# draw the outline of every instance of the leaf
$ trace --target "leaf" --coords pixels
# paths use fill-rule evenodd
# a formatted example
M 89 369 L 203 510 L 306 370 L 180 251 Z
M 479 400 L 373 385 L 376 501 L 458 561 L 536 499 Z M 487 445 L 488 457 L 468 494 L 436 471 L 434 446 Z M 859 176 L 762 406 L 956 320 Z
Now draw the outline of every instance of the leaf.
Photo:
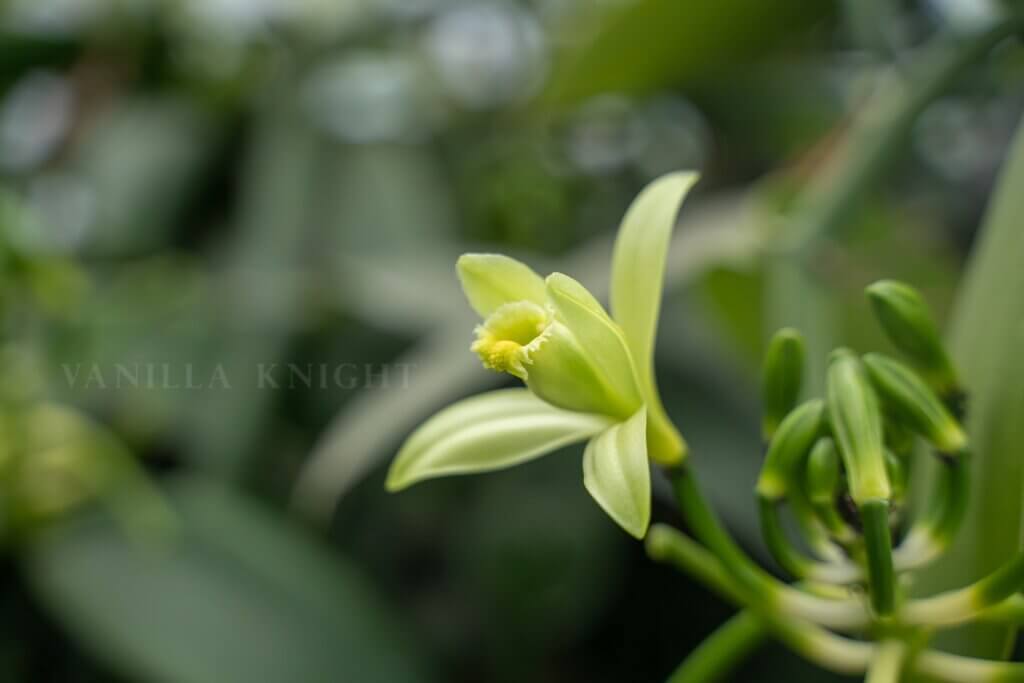
M 54 530 L 26 551 L 22 568 L 37 595 L 75 640 L 132 680 L 174 683 L 284 683 L 327 680 L 387 683 L 420 683 L 426 679 L 403 636 L 368 583 L 353 568 L 265 508 L 221 486 L 197 479 L 184 479 L 169 486 L 169 494 L 182 520 L 182 531 L 164 544 L 131 544 L 106 517 L 83 518 Z
M 642 402 L 632 359 L 621 329 L 611 319 L 597 300 L 579 282 L 564 274 L 554 273 L 547 280 L 548 298 L 576 337 L 588 358 L 601 372 L 614 389 L 614 393 L 633 405 L 631 412 L 636 410 Z
M 1010 559 L 1022 545 L 1020 540 L 1024 467 L 1020 446 L 1024 439 L 1024 363 L 1020 358 L 1024 328 L 1024 270 L 1019 266 L 1024 255 L 1024 234 L 1019 221 L 1024 209 L 1024 125 L 1017 132 L 974 249 L 954 313 L 950 342 L 952 357 L 968 393 L 968 417 L 966 425 L 973 453 L 971 493 L 967 516 L 949 554 L 921 576 L 920 590 L 927 593 L 957 587 L 981 577 Z M 1013 629 L 992 625 L 977 625 L 940 636 L 940 644 L 961 653 L 981 657 L 1005 657 L 1012 639 Z M 914 484 L 919 491 L 923 479 Z
M 644 537 L 649 526 L 651 507 L 651 483 L 646 444 L 646 409 L 642 409 L 627 421 L 614 425 L 596 437 L 587 445 L 583 459 L 584 485 L 590 494 L 612 519 L 631 535 L 639 539 Z
M 426 422 L 405 443 L 391 467 L 386 484 L 389 490 L 396 491 L 422 480 L 447 475 L 489 471 L 508 467 L 538 457 L 558 448 L 586 439 L 608 427 L 611 421 L 603 417 L 560 410 L 542 401 L 525 389 L 512 389 L 495 391 L 461 401 L 445 409 Z
M 464 254 L 458 261 L 457 268 L 463 290 L 472 307 L 481 317 L 486 318 L 503 304 L 518 301 L 530 301 L 543 306 L 546 300 L 544 280 L 525 264 L 509 257 L 497 254 Z
M 677 0 L 639 0 L 625 3 L 582 3 L 581 14 L 564 23 L 571 35 L 559 41 L 566 46 L 559 55 L 542 101 L 548 106 L 565 108 L 604 92 L 647 92 L 669 86 L 708 80 L 707 75 L 756 61 L 780 45 L 791 45 L 803 30 L 814 25 L 831 12 L 829 3 L 807 3 L 794 0 L 766 3 L 755 0 L 721 0 L 712 3 L 684 2 Z

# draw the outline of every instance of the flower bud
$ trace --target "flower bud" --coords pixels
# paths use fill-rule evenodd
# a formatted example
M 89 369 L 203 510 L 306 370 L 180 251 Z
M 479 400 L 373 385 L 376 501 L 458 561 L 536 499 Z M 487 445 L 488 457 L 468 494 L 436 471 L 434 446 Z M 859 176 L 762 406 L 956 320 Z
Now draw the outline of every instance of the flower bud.
M 833 440 L 828 437 L 821 437 L 814 445 L 808 457 L 807 467 L 805 477 L 808 500 L 815 505 L 830 505 L 834 503 L 841 483 L 841 468 L 840 457 Z
M 876 317 L 895 346 L 917 366 L 940 394 L 951 399 L 959 393 L 956 374 L 927 306 L 918 292 L 908 285 L 893 280 L 883 280 L 868 286 L 866 292 Z
M 783 420 L 771 441 L 755 490 L 761 498 L 768 501 L 777 501 L 786 497 L 797 465 L 820 435 L 825 425 L 825 407 L 822 401 L 817 399 L 806 402 L 794 410 Z
M 898 361 L 880 354 L 867 354 L 863 360 L 871 381 L 887 408 L 906 424 L 934 445 L 939 452 L 948 456 L 959 456 L 967 450 L 967 436 L 957 421 L 928 385 L 910 368 Z
M 785 328 L 776 332 L 769 344 L 765 357 L 762 373 L 762 400 L 763 406 L 762 433 L 765 440 L 770 440 L 784 417 L 796 406 L 802 385 L 805 348 L 803 337 L 798 331 L 792 328 Z
M 827 375 L 827 399 L 830 422 L 842 458 L 845 465 L 852 498 L 859 506 L 871 500 L 888 500 L 891 494 L 890 483 L 885 469 L 882 419 L 877 398 L 859 359 L 849 349 L 840 349 L 832 353 Z

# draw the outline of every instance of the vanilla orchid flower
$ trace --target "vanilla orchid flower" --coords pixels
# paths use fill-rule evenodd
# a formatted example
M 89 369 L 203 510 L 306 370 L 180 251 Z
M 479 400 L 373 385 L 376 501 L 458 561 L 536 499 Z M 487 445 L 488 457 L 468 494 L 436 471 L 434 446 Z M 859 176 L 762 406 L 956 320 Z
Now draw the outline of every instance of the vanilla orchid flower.
M 681 171 L 661 177 L 645 188 L 628 209 L 616 239 L 611 274 L 611 316 L 587 289 L 569 276 L 557 272 L 544 279 L 520 261 L 496 254 L 466 254 L 458 260 L 457 272 L 469 303 L 482 319 L 471 347 L 486 368 L 516 376 L 526 387 L 494 391 L 458 402 L 429 419 L 406 440 L 390 469 L 386 486 L 394 492 L 423 480 L 447 475 L 497 470 L 531 460 L 572 443 L 587 441 L 583 459 L 584 486 L 605 512 L 629 534 L 642 539 L 649 525 L 651 503 L 649 459 L 664 465 L 679 465 L 687 455 L 686 444 L 666 414 L 655 383 L 653 357 L 667 252 L 679 205 L 698 176 Z

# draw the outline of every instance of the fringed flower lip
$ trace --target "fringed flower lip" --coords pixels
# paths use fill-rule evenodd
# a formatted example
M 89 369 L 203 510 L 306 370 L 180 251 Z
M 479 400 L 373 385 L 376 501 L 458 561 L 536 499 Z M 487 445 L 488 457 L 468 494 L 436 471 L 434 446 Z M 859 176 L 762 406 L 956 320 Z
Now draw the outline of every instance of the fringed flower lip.
M 492 370 L 511 374 L 525 381 L 529 378 L 527 366 L 533 363 L 531 357 L 550 336 L 550 329 L 554 322 L 554 312 L 529 301 L 505 303 L 475 329 L 476 339 L 470 349 L 481 358 L 485 367 Z
M 488 370 L 510 374 L 525 383 L 525 388 L 492 392 L 458 402 L 428 420 L 408 438 L 392 464 L 386 485 L 393 492 L 429 478 L 505 468 L 528 461 L 575 442 L 587 441 L 583 459 L 584 487 L 615 522 L 638 539 L 646 534 L 650 517 L 650 460 L 665 465 L 680 465 L 687 456 L 687 446 L 663 407 L 654 378 L 653 357 L 668 247 L 680 204 L 698 177 L 695 173 L 681 172 L 663 176 L 645 188 L 627 210 L 617 237 L 611 269 L 611 313 L 579 282 L 560 272 L 543 278 L 525 264 L 500 254 L 465 254 L 458 260 L 457 273 L 470 306 L 481 316 L 471 348 Z

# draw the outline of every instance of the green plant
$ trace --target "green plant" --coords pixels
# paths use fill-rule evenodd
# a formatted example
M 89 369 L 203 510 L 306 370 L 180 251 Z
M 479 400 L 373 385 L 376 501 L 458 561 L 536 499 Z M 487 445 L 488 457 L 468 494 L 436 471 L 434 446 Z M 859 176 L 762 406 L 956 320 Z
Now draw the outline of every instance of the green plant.
M 966 587 L 918 598 L 907 595 L 914 573 L 939 559 L 950 546 L 964 517 L 968 496 L 969 438 L 961 423 L 966 395 L 923 299 L 908 285 L 886 280 L 866 290 L 879 323 L 908 363 L 880 354 L 838 349 L 829 356 L 825 396 L 797 404 L 803 382 L 804 344 L 797 330 L 782 329 L 769 346 L 763 373 L 765 459 L 756 487 L 764 539 L 773 556 L 799 583 L 785 584 L 756 564 L 726 532 L 695 479 L 686 446 L 664 411 L 653 378 L 653 350 L 667 247 L 678 207 L 696 176 L 680 172 L 655 181 L 634 201 L 620 228 L 612 264 L 611 316 L 581 284 L 559 272 L 543 280 L 524 264 L 499 255 L 464 255 L 459 262 L 459 276 L 470 305 L 484 318 L 472 347 L 487 368 L 517 376 L 527 388 L 498 391 L 462 401 L 431 418 L 407 440 L 391 467 L 387 486 L 394 491 L 430 477 L 500 469 L 585 439 L 584 485 L 607 514 L 634 537 L 645 538 L 649 555 L 691 574 L 746 610 L 692 654 L 671 679 L 675 683 L 720 677 L 766 632 L 820 665 L 841 673 L 868 673 L 869 681 L 898 681 L 905 672 L 950 683 L 1024 680 L 1024 665 L 956 655 L 927 648 L 934 631 L 969 623 L 1014 623 L 1024 615 L 1024 602 L 1016 595 L 1024 580 L 1024 553 Z M 661 523 L 650 529 L 650 463 L 658 464 L 671 483 L 678 506 L 697 540 Z M 935 454 L 940 473 L 929 485 L 927 508 L 915 516 L 902 540 L 892 540 L 908 513 L 909 472 L 924 443 Z M 781 512 L 788 506 L 804 541 L 799 545 L 788 538 Z

